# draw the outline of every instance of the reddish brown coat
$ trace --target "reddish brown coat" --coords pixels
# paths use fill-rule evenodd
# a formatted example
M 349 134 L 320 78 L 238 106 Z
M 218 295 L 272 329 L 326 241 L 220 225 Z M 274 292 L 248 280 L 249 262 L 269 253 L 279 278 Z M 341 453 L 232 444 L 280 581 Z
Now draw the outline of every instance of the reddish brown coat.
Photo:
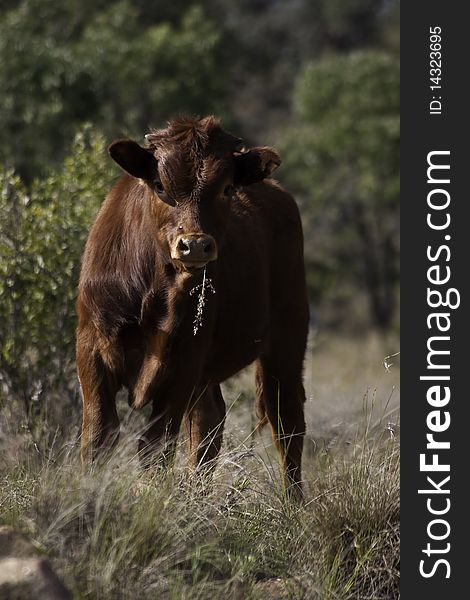
M 167 129 L 148 135 L 149 149 L 127 140 L 116 141 L 110 148 L 110 154 L 126 172 L 110 191 L 90 232 L 84 254 L 78 294 L 77 364 L 83 395 L 82 461 L 90 460 L 100 448 L 116 442 L 119 426 L 114 397 L 122 386 L 128 389 L 130 405 L 136 408 L 152 402 L 151 420 L 140 441 L 142 459 L 148 460 L 154 450 L 166 448 L 175 440 L 184 419 L 188 435 L 191 460 L 196 466 L 216 457 L 220 448 L 225 412 L 220 383 L 257 360 L 257 412 L 262 421 L 269 421 L 284 464 L 288 482 L 298 488 L 304 430 L 302 371 L 308 325 L 308 314 L 303 259 L 303 237 L 298 209 L 291 195 L 267 176 L 281 163 L 276 151 L 267 147 L 240 151 L 240 140 L 225 132 L 215 118 L 197 119 L 183 118 L 171 122 Z M 205 301 L 199 322 L 196 318 L 204 276 L 206 280 Z

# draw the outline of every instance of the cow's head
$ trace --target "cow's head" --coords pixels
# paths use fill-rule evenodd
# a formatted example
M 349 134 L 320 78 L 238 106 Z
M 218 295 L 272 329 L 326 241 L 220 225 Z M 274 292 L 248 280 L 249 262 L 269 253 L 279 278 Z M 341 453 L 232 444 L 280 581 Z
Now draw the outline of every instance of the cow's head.
M 162 228 L 166 237 L 172 261 L 178 269 L 193 272 L 198 270 L 217 258 L 228 222 L 230 204 L 237 189 L 258 182 L 267 177 L 278 167 L 281 161 L 275 150 L 265 147 L 245 149 L 240 139 L 223 130 L 218 120 L 211 116 L 201 119 L 184 117 L 171 121 L 166 129 L 153 131 L 146 136 L 148 147 L 144 148 L 132 140 L 118 140 L 111 144 L 109 151 L 112 158 L 129 174 L 145 183 L 151 189 L 156 203 L 161 203 L 160 207 L 167 206 L 158 212 L 164 216 Z

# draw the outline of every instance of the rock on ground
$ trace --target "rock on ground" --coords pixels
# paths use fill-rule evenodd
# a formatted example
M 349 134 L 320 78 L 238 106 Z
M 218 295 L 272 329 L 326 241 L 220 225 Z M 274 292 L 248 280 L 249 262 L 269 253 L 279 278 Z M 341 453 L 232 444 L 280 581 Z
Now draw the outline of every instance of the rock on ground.
M 0 600 L 72 600 L 72 595 L 56 575 L 47 559 L 37 556 L 38 551 L 34 544 L 23 535 L 6 526 L 0 528 Z

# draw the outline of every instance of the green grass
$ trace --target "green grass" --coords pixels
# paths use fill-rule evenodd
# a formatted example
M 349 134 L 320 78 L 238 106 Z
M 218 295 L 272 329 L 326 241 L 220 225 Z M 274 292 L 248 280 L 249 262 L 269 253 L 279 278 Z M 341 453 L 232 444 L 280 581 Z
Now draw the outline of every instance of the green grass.
M 13 409 L 3 411 L 0 441 L 4 451 L 1 464 L 0 521 L 30 535 L 49 558 L 57 572 L 77 598 L 260 599 L 278 598 L 391 600 L 399 597 L 399 444 L 387 428 L 387 420 L 377 419 L 370 402 L 357 420 L 354 434 L 344 431 L 344 435 L 314 445 L 309 435 L 304 462 L 305 502 L 301 505 L 289 502 L 283 495 L 276 458 L 267 435 L 243 441 L 243 426 L 236 427 L 238 416 L 230 415 L 224 447 L 212 479 L 188 472 L 182 447 L 174 466 L 149 473 L 140 470 L 135 454 L 135 435 L 129 425 L 112 459 L 84 477 L 80 472 L 75 430 L 57 434 L 49 424 L 31 431 L 22 429 Z M 250 408 L 241 400 L 233 410 L 249 421 Z M 371 391 L 365 397 L 377 400 L 378 392 Z

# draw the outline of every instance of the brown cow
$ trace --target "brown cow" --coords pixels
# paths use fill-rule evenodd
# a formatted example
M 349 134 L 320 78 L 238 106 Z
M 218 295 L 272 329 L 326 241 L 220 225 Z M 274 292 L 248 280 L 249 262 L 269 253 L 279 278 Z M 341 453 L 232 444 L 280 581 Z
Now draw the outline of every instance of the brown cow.
M 216 458 L 222 441 L 225 407 L 219 384 L 256 360 L 257 411 L 262 423 L 269 421 L 291 489 L 300 490 L 302 445 L 305 429 L 302 375 L 308 325 L 301 222 L 295 200 L 276 182 L 267 178 L 282 162 L 272 148 L 241 149 L 241 140 L 224 131 L 218 120 L 211 116 L 201 119 L 185 117 L 171 121 L 166 129 L 147 134 L 148 149 L 130 140 L 115 141 L 109 148 L 110 155 L 126 172 L 111 189 L 94 223 L 85 248 L 78 294 L 77 366 L 83 394 L 82 461 L 86 464 L 101 449 L 117 440 L 119 425 L 115 402 L 116 393 L 124 385 L 128 390 L 130 406 L 139 408 L 152 401 L 151 420 L 139 442 L 140 455 L 148 460 L 155 449 L 172 448 L 184 418 L 189 440 L 189 456 L 194 466 Z

